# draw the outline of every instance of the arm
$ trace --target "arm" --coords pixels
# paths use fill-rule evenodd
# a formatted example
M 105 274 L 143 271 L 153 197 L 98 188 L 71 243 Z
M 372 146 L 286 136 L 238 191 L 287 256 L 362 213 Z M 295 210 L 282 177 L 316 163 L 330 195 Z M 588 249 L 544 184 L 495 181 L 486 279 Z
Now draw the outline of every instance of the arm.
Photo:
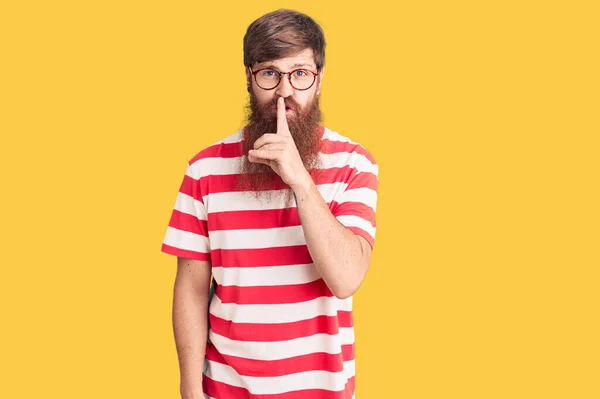
M 179 362 L 181 379 L 180 390 L 182 399 L 204 399 L 202 383 L 208 328 L 208 306 L 209 288 L 211 273 L 209 261 L 200 261 L 178 257 L 177 263 L 178 267 L 174 288 L 173 311 L 173 327 Z
M 343 225 L 332 213 L 316 187 L 309 173 L 304 166 L 294 142 L 287 123 L 284 99 L 280 97 L 277 104 L 277 134 L 266 133 L 254 142 L 254 149 L 249 151 L 247 160 L 268 165 L 292 188 L 296 197 L 298 210 L 308 248 L 318 272 L 336 297 L 345 298 L 354 294 L 364 279 L 370 262 L 372 245 L 364 238 Z
M 365 276 L 370 263 L 372 248 L 365 238 L 354 233 L 341 224 L 333 215 L 311 179 L 307 179 L 305 184 L 294 187 L 298 210 L 308 248 L 317 270 L 335 296 L 342 299 L 351 296 L 357 291 Z

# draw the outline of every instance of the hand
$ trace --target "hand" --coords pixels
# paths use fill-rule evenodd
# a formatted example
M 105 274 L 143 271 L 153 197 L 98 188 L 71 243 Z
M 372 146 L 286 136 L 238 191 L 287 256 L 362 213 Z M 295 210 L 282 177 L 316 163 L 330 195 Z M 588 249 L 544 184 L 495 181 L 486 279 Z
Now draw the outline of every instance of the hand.
M 284 182 L 289 185 L 293 190 L 295 186 L 306 184 L 307 181 L 312 180 L 301 159 L 289 129 L 286 116 L 284 97 L 279 97 L 277 103 L 277 133 L 267 133 L 260 137 L 254 144 L 254 149 L 249 151 L 248 158 L 249 162 L 256 162 L 268 165 L 281 177 Z

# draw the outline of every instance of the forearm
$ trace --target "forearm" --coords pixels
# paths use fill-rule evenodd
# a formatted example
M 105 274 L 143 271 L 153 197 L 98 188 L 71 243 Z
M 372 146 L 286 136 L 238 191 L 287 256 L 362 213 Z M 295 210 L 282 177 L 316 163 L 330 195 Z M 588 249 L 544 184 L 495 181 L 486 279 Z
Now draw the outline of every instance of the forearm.
M 181 394 L 183 399 L 191 399 L 202 398 L 202 381 L 208 329 L 208 289 L 192 287 L 189 281 L 178 278 L 175 283 L 173 305 L 173 324 L 175 340 L 179 361 L 181 381 Z
M 298 211 L 308 248 L 317 270 L 332 292 L 339 298 L 344 298 L 353 294 L 358 288 L 364 277 L 368 264 L 360 239 L 355 234 L 340 223 L 332 214 L 327 204 L 323 199 L 313 181 L 294 188 Z

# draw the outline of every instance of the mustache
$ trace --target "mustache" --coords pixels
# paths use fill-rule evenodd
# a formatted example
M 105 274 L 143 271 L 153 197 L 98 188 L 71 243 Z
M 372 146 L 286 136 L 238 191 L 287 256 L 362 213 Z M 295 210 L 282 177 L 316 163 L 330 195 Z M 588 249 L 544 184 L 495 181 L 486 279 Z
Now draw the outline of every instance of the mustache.
M 263 102 L 259 102 L 254 93 L 250 93 L 248 102 L 245 108 L 245 118 L 252 133 L 250 138 L 254 140 L 258 137 L 253 137 L 261 132 L 275 131 L 277 120 L 277 105 L 278 95 Z M 286 115 L 292 136 L 296 132 L 307 131 L 313 125 L 319 125 L 322 115 L 320 110 L 318 97 L 314 98 L 306 104 L 301 106 L 292 96 L 284 98 L 284 105 L 294 111 L 290 116 Z
M 262 115 L 268 117 L 276 117 L 277 111 L 277 97 L 276 97 L 266 103 L 259 105 L 260 110 Z M 297 112 L 304 111 L 301 105 L 289 96 L 288 98 L 284 98 L 284 102 L 286 109 L 289 108 Z

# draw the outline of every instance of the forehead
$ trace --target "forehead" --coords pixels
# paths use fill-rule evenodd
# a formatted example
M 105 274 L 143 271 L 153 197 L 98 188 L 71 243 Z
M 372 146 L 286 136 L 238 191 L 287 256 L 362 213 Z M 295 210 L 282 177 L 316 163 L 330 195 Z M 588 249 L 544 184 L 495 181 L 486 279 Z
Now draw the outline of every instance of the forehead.
M 272 66 L 284 71 L 297 67 L 308 67 L 313 69 L 316 68 L 314 58 L 313 49 L 307 48 L 293 55 L 286 57 L 259 63 L 256 64 L 256 68 L 262 68 Z

